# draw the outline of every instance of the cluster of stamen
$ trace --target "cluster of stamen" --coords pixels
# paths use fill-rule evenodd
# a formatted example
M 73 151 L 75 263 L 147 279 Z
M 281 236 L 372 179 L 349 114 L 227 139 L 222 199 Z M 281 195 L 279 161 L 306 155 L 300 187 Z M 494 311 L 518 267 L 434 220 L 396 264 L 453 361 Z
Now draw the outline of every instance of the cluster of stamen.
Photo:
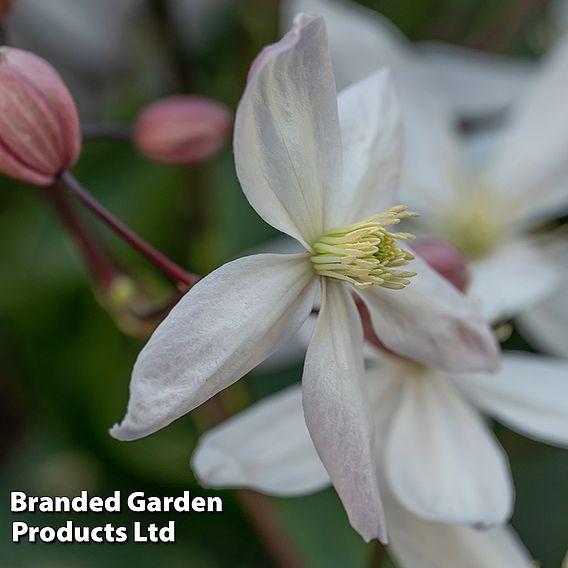
M 417 274 L 414 272 L 398 269 L 414 259 L 414 254 L 398 246 L 396 241 L 413 239 L 414 235 L 403 232 L 388 232 L 387 227 L 398 224 L 401 220 L 419 216 L 409 211 L 406 206 L 398 205 L 382 213 L 374 215 L 359 223 L 345 227 L 328 231 L 312 246 L 313 253 L 310 259 L 318 275 L 345 281 L 361 288 L 377 285 L 391 289 L 402 289 L 410 283 L 408 279 Z

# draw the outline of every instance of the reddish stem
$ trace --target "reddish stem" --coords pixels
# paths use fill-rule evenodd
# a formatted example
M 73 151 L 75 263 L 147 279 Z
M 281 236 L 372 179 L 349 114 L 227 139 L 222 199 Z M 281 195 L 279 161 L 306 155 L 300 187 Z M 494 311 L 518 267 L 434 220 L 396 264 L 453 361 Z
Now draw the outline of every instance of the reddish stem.
M 119 123 L 104 123 L 100 124 L 81 124 L 81 131 L 83 139 L 91 141 L 102 140 L 111 140 L 132 141 L 134 129 L 132 125 Z
M 189 289 L 198 281 L 199 277 L 186 271 L 168 258 L 144 240 L 97 201 L 80 183 L 69 171 L 61 173 L 60 182 L 69 190 L 92 212 L 120 237 L 145 257 L 175 283 L 185 289 Z
M 62 221 L 77 244 L 94 280 L 101 289 L 105 290 L 109 288 L 119 273 L 110 260 L 105 250 L 94 235 L 89 231 L 69 201 L 67 195 L 58 182 L 45 189 L 45 193 Z
M 292 543 L 282 529 L 277 519 L 274 515 L 270 503 L 266 497 L 251 490 L 242 489 L 235 492 L 238 498 L 258 533 L 270 551 L 275 562 L 281 568 L 301 568 L 305 565 L 296 554 Z

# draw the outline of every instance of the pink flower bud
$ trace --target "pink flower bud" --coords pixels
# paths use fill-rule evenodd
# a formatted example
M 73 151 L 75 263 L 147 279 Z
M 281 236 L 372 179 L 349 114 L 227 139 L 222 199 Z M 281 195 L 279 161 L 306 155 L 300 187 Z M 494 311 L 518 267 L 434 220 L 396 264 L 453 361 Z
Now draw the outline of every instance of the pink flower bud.
M 149 159 L 170 164 L 183 164 L 199 162 L 210 158 L 219 151 L 229 136 L 232 125 L 232 113 L 228 108 L 217 102 L 197 96 L 174 96 L 159 101 L 146 108 L 138 118 L 135 130 L 135 142 L 140 152 Z
M 18 49 L 2 47 L 0 51 L 0 173 L 36 185 L 50 185 L 58 174 L 75 163 L 80 153 L 81 138 L 77 112 L 73 99 L 56 71 L 42 58 Z
M 2 25 L 12 6 L 12 0 L 0 0 L 0 25 Z
M 423 240 L 412 243 L 412 249 L 419 255 L 433 268 L 443 276 L 459 290 L 463 292 L 467 285 L 469 279 L 467 261 L 458 249 L 448 242 L 440 240 Z

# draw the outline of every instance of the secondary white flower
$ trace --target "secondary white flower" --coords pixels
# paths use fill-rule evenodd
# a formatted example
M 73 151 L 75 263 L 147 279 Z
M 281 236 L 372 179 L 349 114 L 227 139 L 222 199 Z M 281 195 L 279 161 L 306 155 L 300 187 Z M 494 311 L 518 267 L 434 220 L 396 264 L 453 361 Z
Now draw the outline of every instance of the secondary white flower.
M 536 305 L 532 306 L 520 315 L 515 322 L 518 328 L 535 346 L 544 351 L 555 355 L 568 358 L 568 304 L 566 300 L 566 286 L 568 282 L 568 270 L 563 271 L 563 286 L 552 295 Z
M 494 368 L 498 363 L 497 348 L 485 324 L 460 294 L 418 258 L 412 261 L 416 277 L 400 269 L 412 256 L 397 243 L 407 235 L 388 232 L 388 225 L 408 214 L 403 207 L 392 207 L 396 194 L 401 144 L 398 111 L 387 73 L 381 72 L 344 92 L 337 100 L 323 20 L 300 16 L 293 30 L 279 42 L 265 49 L 254 64 L 237 113 L 234 145 L 237 172 L 247 199 L 268 223 L 297 239 L 305 248 L 305 253 L 286 255 L 271 254 L 250 256 L 224 265 L 193 287 L 155 332 L 135 363 L 127 415 L 110 433 L 120 440 L 132 440 L 152 433 L 187 413 L 246 374 L 300 328 L 321 296 L 319 318 L 307 352 L 303 380 L 303 401 L 311 436 L 355 527 L 366 538 L 384 537 L 383 517 L 371 458 L 368 410 L 359 386 L 363 370 L 363 328 L 351 293 L 354 289 L 368 306 L 378 337 L 395 352 L 449 369 Z
M 284 0 L 282 4 L 282 20 L 287 28 L 296 12 L 303 11 L 325 17 L 330 32 L 331 48 L 338 85 L 346 86 L 365 77 L 374 71 L 378 65 L 392 67 L 400 80 L 419 89 L 419 94 L 427 96 L 425 112 L 435 109 L 444 112 L 450 109 L 461 117 L 478 118 L 504 110 L 517 100 L 521 89 L 525 88 L 533 73 L 536 66 L 534 62 L 524 58 L 503 56 L 441 42 L 425 42 L 411 43 L 395 25 L 376 11 L 367 8 L 352 0 Z
M 487 318 L 509 317 L 552 293 L 561 283 L 557 259 L 540 246 L 530 231 L 539 221 L 568 209 L 568 114 L 565 110 L 564 94 L 568 88 L 568 39 L 558 45 L 548 57 L 511 115 L 507 126 L 482 154 L 477 139 L 475 159 L 466 153 L 454 128 L 454 117 L 430 69 L 381 18 L 363 17 L 359 11 L 343 9 L 333 0 L 300 0 L 298 4 L 326 16 L 335 70 L 345 83 L 364 77 L 372 67 L 380 64 L 390 66 L 401 102 L 405 131 L 406 148 L 402 184 L 402 197 L 421 213 L 421 236 L 446 239 L 457 245 L 471 262 L 472 281 L 469 293 L 479 304 Z
M 375 367 L 366 372 L 364 385 L 367 389 L 373 420 L 373 457 L 385 506 L 387 529 L 393 546 L 409 566 L 465 566 L 454 560 L 460 546 L 467 546 L 470 553 L 479 548 L 466 566 L 482 567 L 529 565 L 491 559 L 496 550 L 491 543 L 505 538 L 503 529 L 479 532 L 462 527 L 447 527 L 436 522 L 486 525 L 504 522 L 510 514 L 513 494 L 506 457 L 477 409 L 534 438 L 568 448 L 568 362 L 525 353 L 512 352 L 504 354 L 503 369 L 495 375 L 443 373 L 402 362 L 381 354 L 376 356 Z M 328 485 L 329 479 L 315 451 L 304 423 L 300 389 L 295 386 L 262 401 L 202 436 L 192 459 L 193 469 L 203 484 L 214 487 L 250 487 L 275 495 L 299 495 L 316 491 Z M 436 557 L 436 546 L 444 536 L 458 540 L 447 545 L 451 556 Z M 417 537 L 431 538 L 432 542 L 412 542 L 414 529 Z M 421 564 L 414 560 L 423 552 L 430 563 Z M 462 550 L 463 560 L 469 555 Z

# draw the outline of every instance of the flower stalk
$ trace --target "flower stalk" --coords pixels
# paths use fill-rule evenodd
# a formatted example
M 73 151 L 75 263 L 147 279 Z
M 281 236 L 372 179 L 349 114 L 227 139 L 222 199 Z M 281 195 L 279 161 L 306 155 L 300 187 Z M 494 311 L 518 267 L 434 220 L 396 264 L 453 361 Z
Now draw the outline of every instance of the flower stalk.
M 87 228 L 69 201 L 61 183 L 56 183 L 45 189 L 45 194 L 72 237 L 76 242 L 98 288 L 103 291 L 108 290 L 119 275 L 118 271 L 114 266 L 107 253 L 98 241 Z
M 120 237 L 158 268 L 182 290 L 188 290 L 198 281 L 199 277 L 186 271 L 152 246 L 110 212 L 92 196 L 70 172 L 66 171 L 61 174 L 59 179 L 61 184 L 78 198 L 80 202 L 84 205 Z

